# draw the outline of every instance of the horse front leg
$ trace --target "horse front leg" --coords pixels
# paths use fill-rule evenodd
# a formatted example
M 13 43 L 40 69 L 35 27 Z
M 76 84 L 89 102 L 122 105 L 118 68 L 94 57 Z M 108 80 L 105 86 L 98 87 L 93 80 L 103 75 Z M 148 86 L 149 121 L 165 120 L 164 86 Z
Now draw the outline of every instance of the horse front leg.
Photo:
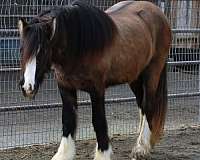
M 57 152 L 52 159 L 53 160 L 73 160 L 75 156 L 75 144 L 74 139 L 76 127 L 76 115 L 77 103 L 77 99 L 76 90 L 68 90 L 61 86 L 59 86 L 59 89 L 61 96 L 63 104 L 62 113 L 62 127 L 63 135 L 61 140 L 60 145 Z
M 109 140 L 108 134 L 107 123 L 105 113 L 104 94 L 106 93 L 101 93 L 97 91 L 93 91 L 95 92 L 91 92 L 90 95 L 92 103 L 92 121 L 97 140 L 96 149 L 94 160 L 110 160 L 112 152 L 111 146 Z

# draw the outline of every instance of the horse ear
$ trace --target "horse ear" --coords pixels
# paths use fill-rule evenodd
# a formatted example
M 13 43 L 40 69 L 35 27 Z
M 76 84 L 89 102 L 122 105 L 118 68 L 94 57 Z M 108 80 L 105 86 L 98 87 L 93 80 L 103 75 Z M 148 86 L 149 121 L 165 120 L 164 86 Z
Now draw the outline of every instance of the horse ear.
M 52 40 L 55 34 L 56 28 L 56 18 L 53 18 L 52 23 L 52 28 L 51 33 L 50 40 Z
M 23 35 L 24 27 L 27 26 L 27 23 L 24 18 L 20 18 L 18 22 L 18 27 L 21 38 Z

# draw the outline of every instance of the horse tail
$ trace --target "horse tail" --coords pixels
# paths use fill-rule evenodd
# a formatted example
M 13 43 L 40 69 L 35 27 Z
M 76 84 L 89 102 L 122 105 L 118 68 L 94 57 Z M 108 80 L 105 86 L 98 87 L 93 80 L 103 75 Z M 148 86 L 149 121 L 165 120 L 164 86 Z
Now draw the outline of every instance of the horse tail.
M 150 113 L 151 114 L 153 115 L 150 115 L 151 119 L 148 123 L 150 124 L 152 133 L 151 138 L 151 142 L 152 146 L 157 142 L 163 133 L 165 121 L 167 109 L 167 65 L 166 63 L 162 71 L 161 72 L 160 77 L 156 91 L 155 96 L 153 99 L 153 103 L 150 103 L 154 106 L 151 106 L 152 109 Z M 147 118 L 148 120 L 148 115 Z

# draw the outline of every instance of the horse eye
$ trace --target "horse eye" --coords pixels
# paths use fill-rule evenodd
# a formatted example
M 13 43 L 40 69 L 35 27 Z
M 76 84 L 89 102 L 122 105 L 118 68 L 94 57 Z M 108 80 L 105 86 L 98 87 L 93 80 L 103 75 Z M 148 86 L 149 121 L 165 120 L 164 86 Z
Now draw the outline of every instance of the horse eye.
M 20 48 L 20 53 L 22 53 L 23 49 L 22 45 Z

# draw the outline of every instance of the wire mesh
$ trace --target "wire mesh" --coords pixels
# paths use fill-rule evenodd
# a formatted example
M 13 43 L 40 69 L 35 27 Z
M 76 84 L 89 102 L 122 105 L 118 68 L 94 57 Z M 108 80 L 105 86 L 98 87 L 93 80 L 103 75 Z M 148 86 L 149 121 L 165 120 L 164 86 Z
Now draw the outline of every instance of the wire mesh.
M 17 29 L 17 22 L 20 16 L 29 20 L 42 11 L 53 7 L 56 5 L 67 5 L 72 2 L 69 0 L 2 0 L 0 3 L 0 96 L 0 149 L 19 147 L 36 144 L 43 144 L 56 142 L 60 139 L 61 133 L 61 100 L 57 88 L 53 73 L 48 74 L 34 101 L 29 101 L 24 98 L 18 88 L 18 83 L 20 75 L 20 71 L 19 60 L 20 56 L 19 51 L 19 37 Z M 199 59 L 200 51 L 200 23 L 199 14 L 200 2 L 197 0 L 190 0 L 186 1 L 176 0 L 173 1 L 167 0 L 154 1 L 160 6 L 167 16 L 171 25 L 174 30 L 173 35 L 173 42 L 171 51 L 169 57 L 168 77 L 169 103 L 169 109 L 167 118 L 166 129 L 176 129 L 185 125 L 192 125 L 200 123 L 200 104 L 199 100 L 200 90 L 200 67 Z M 127 85 L 120 85 L 120 86 L 109 88 L 106 92 L 106 112 L 109 125 L 109 131 L 111 136 L 115 134 L 131 134 L 136 132 L 138 123 L 138 111 L 134 96 Z M 89 97 L 86 93 L 78 92 L 78 99 L 80 103 L 78 112 L 79 118 L 77 134 L 77 139 L 89 139 L 95 137 L 91 122 L 91 108 L 88 102 Z M 92 4 L 104 10 L 113 4 L 119 2 L 116 0 L 88 0 L 87 2 Z

